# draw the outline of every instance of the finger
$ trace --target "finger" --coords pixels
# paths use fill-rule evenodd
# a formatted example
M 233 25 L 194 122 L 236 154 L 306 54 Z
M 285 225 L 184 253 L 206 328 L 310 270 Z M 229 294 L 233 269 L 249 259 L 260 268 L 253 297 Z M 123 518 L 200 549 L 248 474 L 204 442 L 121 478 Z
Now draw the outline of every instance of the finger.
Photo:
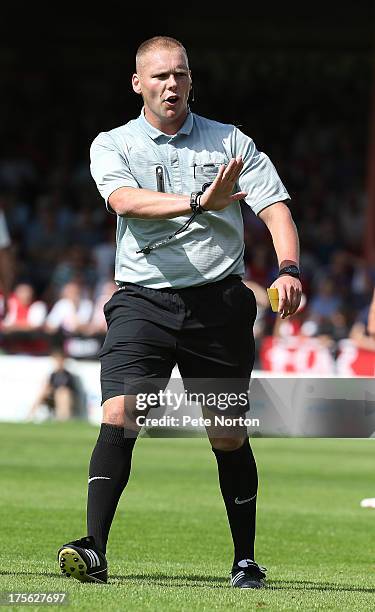
M 236 201 L 246 198 L 247 194 L 248 196 L 247 192 L 236 192 L 236 193 L 231 195 L 229 200 Z
M 225 176 L 226 180 L 234 182 L 238 177 L 243 167 L 243 163 L 241 159 L 239 158 L 233 158 L 228 165 L 227 170 L 227 172 Z
M 236 170 L 237 177 L 238 179 L 239 173 L 240 175 L 242 168 L 243 170 L 244 162 L 241 156 L 240 156 L 236 158 L 237 166 L 237 172 Z
M 293 298 L 291 292 L 292 287 L 287 287 L 285 293 L 286 293 L 286 297 L 284 311 L 285 317 L 286 317 L 292 314 L 293 310 L 292 304 L 292 300 Z
M 235 159 L 231 159 L 226 167 L 225 171 L 223 175 L 223 179 L 227 180 L 231 180 L 231 176 L 233 168 L 236 164 L 236 160 Z
M 291 293 L 291 312 L 294 314 L 298 309 L 300 305 L 302 295 L 302 291 L 300 287 L 294 287 L 293 285 Z
M 302 292 L 298 289 L 294 288 L 293 298 L 292 305 L 293 310 L 293 314 L 298 310 L 301 300 L 301 296 Z
M 228 175 L 228 179 L 234 182 L 237 180 L 242 170 L 244 164 L 241 158 L 236 158 L 235 162 L 231 170 L 230 175 Z
M 279 306 L 278 310 L 279 314 L 283 315 L 286 309 L 286 294 L 285 287 L 283 286 L 280 288 L 278 288 L 279 294 Z
M 287 307 L 285 307 L 285 308 L 281 315 L 281 318 L 284 319 L 289 318 L 287 317 L 291 316 L 291 313 Z
M 222 165 L 220 165 L 218 172 L 211 186 L 211 188 L 213 188 L 217 186 L 221 181 L 223 177 L 226 167 L 223 163 Z
M 291 308 L 290 289 L 288 288 L 284 288 L 285 294 L 285 299 L 283 307 L 282 319 L 288 317 L 291 313 Z
M 295 297 L 295 288 L 291 285 L 287 290 L 287 297 L 289 306 L 288 307 L 288 315 L 293 315 L 297 307 L 297 303 Z

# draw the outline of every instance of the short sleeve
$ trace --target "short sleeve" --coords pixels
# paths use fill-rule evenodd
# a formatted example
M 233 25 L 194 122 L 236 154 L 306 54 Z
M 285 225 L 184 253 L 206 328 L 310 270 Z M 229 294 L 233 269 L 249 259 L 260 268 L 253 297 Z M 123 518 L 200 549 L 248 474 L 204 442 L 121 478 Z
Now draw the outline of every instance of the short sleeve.
M 250 206 L 255 214 L 259 214 L 266 207 L 276 202 L 281 201 L 290 200 L 290 197 L 277 172 L 272 162 L 266 154 L 257 150 L 256 146 L 253 140 L 241 132 L 238 128 L 234 128 L 232 146 L 232 152 L 233 158 L 241 155 L 244 162 L 244 166 L 238 181 L 239 189 L 248 193 L 245 199 L 246 203 Z
M 131 187 L 138 188 L 139 186 L 137 182 L 131 173 L 127 157 L 126 152 L 121 150 L 119 146 L 114 140 L 109 133 L 103 132 L 96 137 L 91 146 L 90 151 L 90 171 L 100 193 L 104 199 L 109 212 L 113 212 L 108 203 L 109 196 L 117 189 L 123 187 Z

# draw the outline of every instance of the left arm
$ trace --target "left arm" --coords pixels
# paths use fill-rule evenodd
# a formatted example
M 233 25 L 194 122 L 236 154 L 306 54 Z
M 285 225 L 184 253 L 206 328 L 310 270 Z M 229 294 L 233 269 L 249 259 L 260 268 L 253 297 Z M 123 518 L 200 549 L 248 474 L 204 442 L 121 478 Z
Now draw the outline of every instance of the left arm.
M 292 218 L 289 208 L 282 202 L 277 202 L 260 211 L 259 216 L 266 225 L 271 234 L 280 269 L 289 265 L 295 265 L 299 266 L 299 241 L 296 227 Z M 295 313 L 299 306 L 302 292 L 302 288 L 300 280 L 288 275 L 284 275 L 277 278 L 271 286 L 278 289 L 279 293 L 279 311 L 281 318 L 285 318 Z

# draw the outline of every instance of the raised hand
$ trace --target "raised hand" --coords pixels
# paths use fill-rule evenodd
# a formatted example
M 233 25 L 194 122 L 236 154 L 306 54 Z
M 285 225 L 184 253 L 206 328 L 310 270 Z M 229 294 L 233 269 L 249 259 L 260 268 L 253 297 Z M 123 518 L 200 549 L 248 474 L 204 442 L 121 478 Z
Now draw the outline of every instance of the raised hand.
M 200 201 L 202 207 L 206 210 L 210 210 L 219 211 L 225 208 L 234 201 L 242 200 L 248 193 L 239 191 L 241 192 L 232 193 L 237 180 L 243 167 L 243 161 L 241 157 L 231 159 L 227 166 L 223 165 L 220 166 L 217 176 L 210 186 L 203 194 Z

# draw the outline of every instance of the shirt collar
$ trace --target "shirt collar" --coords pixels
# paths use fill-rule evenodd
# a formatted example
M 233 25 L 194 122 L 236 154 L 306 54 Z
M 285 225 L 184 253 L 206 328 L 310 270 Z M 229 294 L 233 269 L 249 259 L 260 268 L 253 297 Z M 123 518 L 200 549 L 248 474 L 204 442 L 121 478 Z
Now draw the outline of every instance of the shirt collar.
M 150 124 L 145 117 L 144 110 L 143 106 L 139 119 L 142 126 L 149 136 L 154 140 L 161 136 L 166 137 L 172 138 L 182 134 L 187 135 L 191 133 L 193 126 L 193 114 L 188 106 L 188 114 L 184 122 L 179 131 L 175 135 L 171 136 L 164 133 Z

